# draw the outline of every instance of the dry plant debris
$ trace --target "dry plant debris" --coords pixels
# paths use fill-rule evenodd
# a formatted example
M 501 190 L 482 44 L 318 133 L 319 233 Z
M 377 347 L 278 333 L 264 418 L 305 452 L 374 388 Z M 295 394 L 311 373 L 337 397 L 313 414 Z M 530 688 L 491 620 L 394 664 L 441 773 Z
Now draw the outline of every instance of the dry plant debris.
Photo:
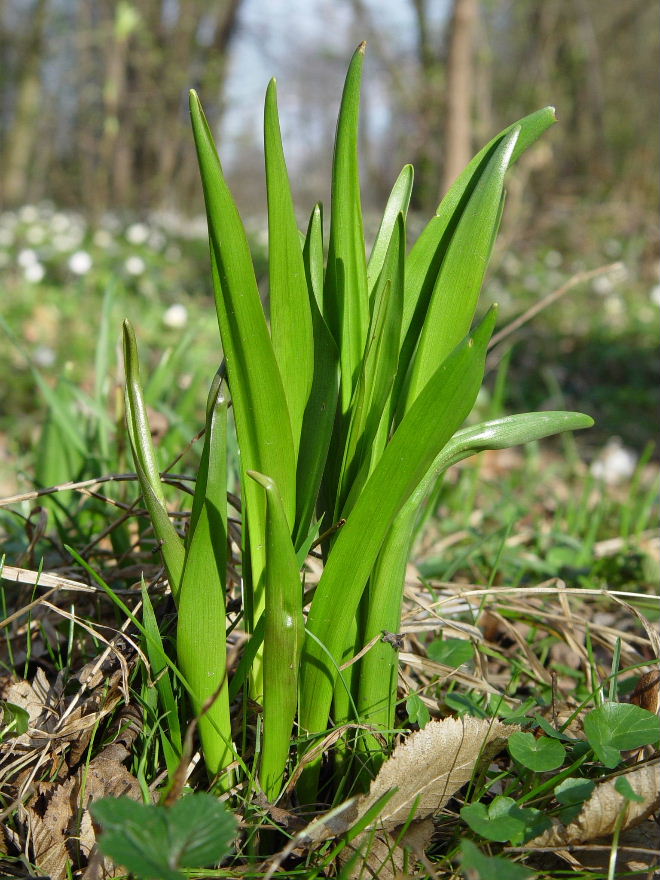
M 584 843 L 613 834 L 617 826 L 623 831 L 643 822 L 646 818 L 660 808 L 660 761 L 654 761 L 626 773 L 625 778 L 634 792 L 640 798 L 638 802 L 626 799 L 616 788 L 616 778 L 598 784 L 576 819 L 568 825 L 555 821 L 552 827 L 531 841 L 529 845 L 533 847 L 550 847 L 559 848 L 577 843 Z
M 119 669 L 107 668 L 117 664 L 106 650 L 97 661 L 84 667 L 78 674 L 79 690 L 72 695 L 66 696 L 64 675 L 60 672 L 51 684 L 42 668 L 38 669 L 32 681 L 20 680 L 11 683 L 4 689 L 3 698 L 27 711 L 29 719 L 27 732 L 0 743 L 3 773 L 0 780 L 4 793 L 12 796 L 17 812 L 15 828 L 3 825 L 5 841 L 24 855 L 52 880 L 66 880 L 70 865 L 88 865 L 87 880 L 114 877 L 112 865 L 96 853 L 96 837 L 89 810 L 90 804 L 102 797 L 124 795 L 141 799 L 140 785 L 123 764 L 132 756 L 134 743 L 142 724 L 142 713 L 126 702 L 114 716 L 112 727 L 117 732 L 113 741 L 86 763 L 85 759 L 96 728 L 122 704 L 128 662 L 123 657 Z

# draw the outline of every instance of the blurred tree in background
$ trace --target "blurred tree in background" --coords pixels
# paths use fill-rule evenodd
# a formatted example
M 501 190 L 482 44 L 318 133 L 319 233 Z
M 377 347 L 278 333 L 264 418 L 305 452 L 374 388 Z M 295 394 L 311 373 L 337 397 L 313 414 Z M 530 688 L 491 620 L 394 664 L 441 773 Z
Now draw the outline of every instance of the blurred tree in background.
M 6 206 L 46 198 L 94 212 L 107 207 L 142 209 L 165 206 L 198 210 L 197 175 L 187 117 L 187 88 L 199 88 L 212 124 L 220 125 L 225 101 L 224 85 L 228 59 L 242 76 L 241 55 L 250 41 L 263 60 L 262 92 L 271 67 L 286 78 L 286 93 L 304 100 L 310 139 L 329 148 L 340 78 L 353 44 L 363 37 L 369 42 L 368 62 L 380 72 L 380 86 L 370 79 L 364 96 L 365 188 L 381 201 L 404 160 L 416 165 L 416 207 L 430 210 L 473 150 L 509 121 L 549 102 L 557 105 L 563 129 L 554 139 L 552 163 L 546 146 L 530 156 L 525 181 L 538 196 L 551 187 L 601 198 L 623 192 L 627 203 L 653 210 L 657 201 L 657 175 L 649 173 L 658 149 L 656 71 L 660 31 L 654 6 L 645 0 L 532 0 L 522 3 L 509 0 L 320 0 L 275 4 L 259 0 L 4 0 L 0 2 L 2 190 Z M 319 180 L 325 178 L 328 158 L 315 149 L 291 158 L 300 194 L 314 198 Z M 255 170 L 260 175 L 257 130 L 250 144 L 243 140 L 233 154 L 239 184 L 249 192 Z M 273 19 L 281 20 L 287 38 L 273 36 Z
M 187 118 L 187 89 L 194 86 L 204 91 L 209 118 L 216 123 L 222 112 L 222 88 L 227 54 L 236 23 L 240 0 L 141 0 L 133 3 L 125 0 L 6 0 L 1 7 L 2 93 L 2 182 L 6 204 L 15 205 L 48 197 L 61 204 L 79 206 L 93 213 L 108 207 L 134 209 L 170 203 L 187 205 L 196 189 L 197 172 Z

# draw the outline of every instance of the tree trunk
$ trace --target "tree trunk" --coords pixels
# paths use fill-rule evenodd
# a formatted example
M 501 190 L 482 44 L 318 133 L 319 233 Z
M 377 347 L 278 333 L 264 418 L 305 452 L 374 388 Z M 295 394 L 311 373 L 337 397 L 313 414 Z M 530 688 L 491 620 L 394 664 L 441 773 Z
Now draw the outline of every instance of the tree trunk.
M 450 186 L 469 161 L 472 153 L 472 117 L 474 85 L 474 37 L 478 16 L 477 0 L 454 0 L 452 15 L 449 30 L 447 72 L 447 104 L 445 128 L 445 158 L 443 172 L 442 193 L 446 192 Z
M 47 7 L 47 0 L 37 0 L 31 23 L 31 27 L 22 52 L 22 62 L 17 89 L 16 110 L 7 144 L 5 158 L 5 197 L 8 204 L 17 204 L 26 200 L 29 189 L 29 174 L 39 133 L 39 117 L 42 100 L 41 65 Z

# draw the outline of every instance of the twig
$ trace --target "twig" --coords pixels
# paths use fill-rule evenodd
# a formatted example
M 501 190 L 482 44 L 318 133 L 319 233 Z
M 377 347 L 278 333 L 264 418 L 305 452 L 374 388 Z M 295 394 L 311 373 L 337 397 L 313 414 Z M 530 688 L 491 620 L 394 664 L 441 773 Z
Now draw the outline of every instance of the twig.
M 544 297 L 515 319 L 491 338 L 488 348 L 492 350 L 513 333 L 555 302 L 576 286 L 604 274 L 620 272 L 624 266 L 620 261 L 600 267 L 576 273 L 561 286 Z M 498 362 L 499 358 L 491 354 L 486 365 L 491 368 Z

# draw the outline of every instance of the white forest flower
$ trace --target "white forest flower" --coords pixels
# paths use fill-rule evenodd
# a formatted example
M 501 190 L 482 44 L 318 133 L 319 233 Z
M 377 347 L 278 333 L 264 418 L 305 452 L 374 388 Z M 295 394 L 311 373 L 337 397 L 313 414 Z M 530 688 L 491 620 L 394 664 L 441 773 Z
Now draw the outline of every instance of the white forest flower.
M 660 306 L 660 284 L 656 284 L 651 290 L 650 297 L 652 303 L 657 306 Z
M 592 288 L 594 292 L 600 295 L 606 295 L 612 292 L 614 285 L 611 279 L 608 275 L 601 275 L 593 279 L 592 284 Z
M 139 245 L 145 243 L 148 239 L 150 230 L 144 223 L 133 223 L 126 230 L 126 238 L 128 242 L 135 245 Z
M 18 264 L 23 268 L 26 268 L 39 262 L 37 253 L 32 249 L 23 249 L 18 253 L 17 260 Z
M 146 265 L 144 261 L 140 256 L 132 255 L 125 260 L 124 266 L 127 273 L 134 276 L 139 276 L 145 271 Z
M 39 212 L 36 206 L 32 205 L 25 205 L 19 209 L 18 214 L 21 221 L 27 224 L 35 222 L 39 217 Z
M 514 254 L 507 252 L 502 259 L 502 267 L 507 274 L 513 276 L 518 276 L 521 269 L 521 264 L 518 258 Z
M 40 345 L 33 351 L 33 359 L 37 366 L 44 367 L 51 367 L 55 362 L 56 356 L 55 352 L 50 346 Z
M 563 260 L 562 254 L 556 250 L 549 250 L 545 256 L 544 261 L 547 268 L 553 269 L 557 269 L 562 264 Z
M 95 246 L 105 249 L 111 246 L 113 242 L 113 236 L 107 229 L 101 228 L 96 230 L 93 237 L 93 242 Z
M 25 280 L 31 283 L 39 283 L 44 278 L 45 270 L 42 264 L 37 262 L 27 265 L 24 269 L 24 274 Z
M 68 231 L 71 224 L 70 219 L 66 214 L 58 212 L 52 216 L 50 223 L 53 232 L 60 233 Z
M 174 329 L 181 329 L 186 326 L 188 319 L 188 309 L 182 304 L 172 304 L 165 312 L 162 319 L 165 326 Z
M 624 446 L 619 437 L 612 437 L 607 443 L 599 455 L 592 463 L 590 469 L 593 476 L 604 481 L 607 485 L 614 486 L 625 482 L 631 478 L 637 465 L 637 455 L 630 449 Z
M 0 226 L 0 246 L 6 247 L 10 247 L 14 242 L 14 233 L 12 228 L 3 226 Z
M 162 251 L 166 244 L 166 239 L 162 232 L 158 230 L 152 230 L 149 235 L 148 240 L 148 244 L 153 250 L 158 251 Z
M 81 250 L 73 253 L 68 260 L 68 266 L 71 272 L 77 275 L 84 275 L 92 268 L 92 257 L 85 251 Z
M 38 225 L 29 226 L 25 233 L 25 237 L 28 243 L 32 245 L 38 245 L 42 244 L 45 238 L 45 231 L 43 227 Z

